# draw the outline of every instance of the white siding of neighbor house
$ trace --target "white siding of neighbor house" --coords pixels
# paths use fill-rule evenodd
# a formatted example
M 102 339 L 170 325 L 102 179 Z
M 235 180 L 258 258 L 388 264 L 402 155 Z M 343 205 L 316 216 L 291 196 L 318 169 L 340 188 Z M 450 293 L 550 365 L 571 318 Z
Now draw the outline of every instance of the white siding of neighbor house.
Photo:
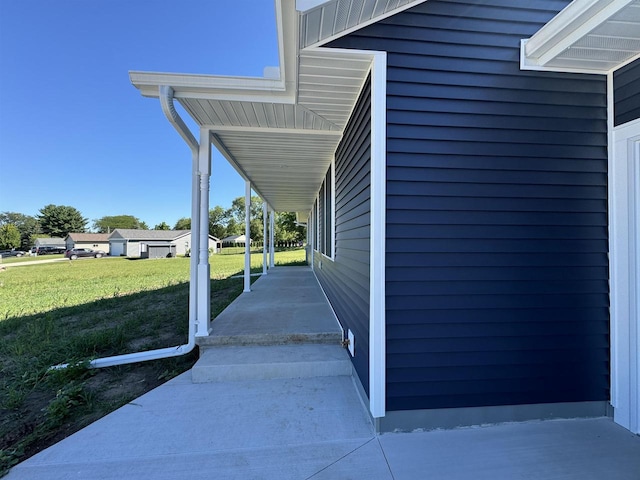
M 182 256 L 186 254 L 186 250 L 191 248 L 191 234 L 189 233 L 170 241 L 154 239 L 144 239 L 128 240 L 120 238 L 111 238 L 109 244 L 111 253 L 109 255 L 116 256 L 123 255 L 129 257 L 140 257 L 144 247 L 142 245 L 156 244 L 161 243 L 170 243 L 176 246 L 176 255 Z M 217 243 L 216 239 L 209 237 L 209 247 L 214 253 L 218 253 Z

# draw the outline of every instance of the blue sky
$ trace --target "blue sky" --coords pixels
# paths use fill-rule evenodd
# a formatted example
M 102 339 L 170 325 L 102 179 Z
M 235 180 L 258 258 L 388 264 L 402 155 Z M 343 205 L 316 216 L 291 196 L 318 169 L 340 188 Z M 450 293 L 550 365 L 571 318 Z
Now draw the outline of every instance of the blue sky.
M 109 215 L 135 215 L 151 227 L 163 221 L 173 226 L 178 218 L 190 216 L 191 157 L 190 150 L 164 117 L 158 100 L 145 98 L 129 83 L 129 70 L 184 73 L 262 76 L 264 66 L 278 65 L 274 9 L 272 0 L 212 1 L 204 0 L 0 0 L 0 197 L 0 210 L 34 215 L 47 204 L 68 205 L 77 208 L 89 221 Z M 210 204 L 230 207 L 232 199 L 244 195 L 244 182 L 214 148 Z

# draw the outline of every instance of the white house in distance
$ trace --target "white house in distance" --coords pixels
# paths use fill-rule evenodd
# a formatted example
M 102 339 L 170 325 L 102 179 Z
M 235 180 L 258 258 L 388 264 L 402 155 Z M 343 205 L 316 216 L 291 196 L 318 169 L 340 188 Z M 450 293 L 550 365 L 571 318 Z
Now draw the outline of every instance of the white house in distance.
M 169 256 L 184 255 L 191 250 L 191 230 L 150 230 L 128 229 L 115 229 L 109 237 L 109 250 L 111 256 L 120 256 L 150 258 L 163 258 Z M 220 240 L 213 236 L 209 235 L 209 249 L 214 253 L 218 253 Z
M 66 249 L 81 248 L 89 248 L 95 250 L 102 250 L 109 253 L 109 238 L 110 234 L 104 233 L 69 233 L 65 238 Z
M 242 234 L 244 235 L 234 235 L 226 237 L 221 240 L 223 246 L 224 245 L 231 246 L 242 245 L 246 244 L 246 235 Z M 250 238 L 249 242 L 252 243 L 252 241 Z

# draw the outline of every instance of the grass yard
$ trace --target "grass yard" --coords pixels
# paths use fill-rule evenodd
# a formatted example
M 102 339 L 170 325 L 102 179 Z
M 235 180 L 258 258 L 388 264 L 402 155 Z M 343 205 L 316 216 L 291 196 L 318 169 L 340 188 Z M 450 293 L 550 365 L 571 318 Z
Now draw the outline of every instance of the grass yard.
M 178 258 L 157 260 L 130 260 L 123 258 L 86 259 L 10 267 L 0 271 L 0 476 L 6 473 L 10 467 L 65 437 L 167 380 L 191 368 L 197 357 L 195 352 L 183 357 L 101 369 L 86 369 L 86 362 L 93 358 L 177 345 L 187 343 L 189 258 Z M 215 316 L 243 291 L 243 278 L 229 278 L 241 272 L 244 264 L 243 255 L 215 255 L 211 257 L 211 316 Z M 304 264 L 304 249 L 276 252 L 276 265 Z M 252 272 L 262 271 L 262 254 L 253 254 Z M 77 367 L 50 372 L 51 365 L 73 362 Z

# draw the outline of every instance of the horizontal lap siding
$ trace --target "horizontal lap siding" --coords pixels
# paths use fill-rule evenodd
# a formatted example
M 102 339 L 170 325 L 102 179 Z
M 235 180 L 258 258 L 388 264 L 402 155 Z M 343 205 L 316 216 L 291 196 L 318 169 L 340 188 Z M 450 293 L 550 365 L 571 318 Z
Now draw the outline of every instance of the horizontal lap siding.
M 614 75 L 614 125 L 617 126 L 640 118 L 640 59 L 638 59 L 615 72 Z
M 370 126 L 371 119 L 370 104 L 370 81 L 367 80 L 335 155 L 335 253 L 334 262 L 318 254 L 315 255 L 316 273 L 328 297 L 345 332 L 349 329 L 355 334 L 355 354 L 353 361 L 357 373 L 368 395 L 369 364 L 369 275 L 370 253 Z M 320 269 L 318 263 L 323 262 Z
M 387 144 L 386 304 L 387 338 L 387 410 L 395 410 L 608 400 L 609 377 L 606 86 L 601 76 L 519 71 L 519 41 L 534 33 L 569 2 L 565 1 L 474 0 L 444 1 L 432 0 L 334 42 L 335 46 L 388 51 Z

